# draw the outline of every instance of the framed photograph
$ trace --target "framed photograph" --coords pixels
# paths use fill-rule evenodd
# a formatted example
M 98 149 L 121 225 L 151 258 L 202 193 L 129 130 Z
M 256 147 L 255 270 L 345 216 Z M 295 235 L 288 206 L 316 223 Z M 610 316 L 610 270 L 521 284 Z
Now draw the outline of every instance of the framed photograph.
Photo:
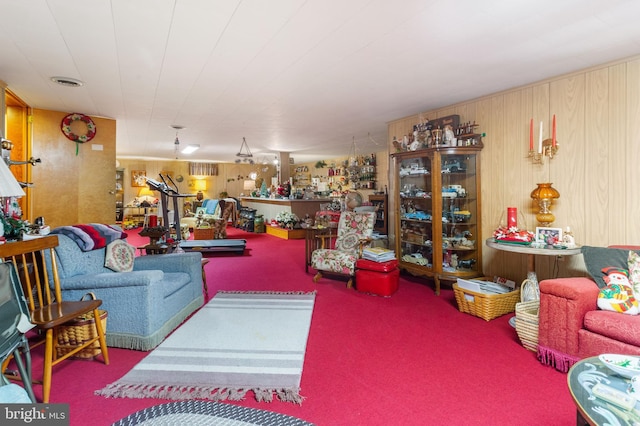
M 131 186 L 134 187 L 144 187 L 146 184 L 146 171 L 144 170 L 132 170 L 131 173 Z
M 197 216 L 201 216 L 205 214 L 206 214 L 206 208 L 204 207 L 197 207 L 195 214 Z
M 548 245 L 551 245 L 562 242 L 562 228 L 540 227 L 536 227 L 536 241 L 543 242 Z

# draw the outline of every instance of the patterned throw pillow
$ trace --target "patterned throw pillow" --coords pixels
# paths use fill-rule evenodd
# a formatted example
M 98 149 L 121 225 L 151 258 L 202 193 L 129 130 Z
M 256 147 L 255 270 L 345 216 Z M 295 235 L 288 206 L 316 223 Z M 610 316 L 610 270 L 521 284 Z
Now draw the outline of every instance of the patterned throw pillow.
M 640 313 L 640 307 L 637 300 L 634 296 L 633 291 L 628 279 L 628 270 L 612 267 L 608 267 L 601 270 L 605 275 L 604 280 L 607 285 L 600 290 L 597 301 L 597 305 L 600 309 L 633 315 Z
M 606 248 L 600 247 L 582 246 L 582 252 L 586 268 L 592 278 L 601 289 L 607 285 L 603 279 L 602 269 L 608 267 L 614 267 L 622 269 L 626 269 L 629 250 L 625 249 Z
M 634 295 L 638 298 L 640 297 L 640 256 L 637 252 L 629 251 L 628 260 L 629 281 L 634 291 Z
M 128 272 L 133 270 L 135 254 L 135 248 L 123 240 L 116 240 L 107 245 L 105 259 L 105 267 L 117 272 Z

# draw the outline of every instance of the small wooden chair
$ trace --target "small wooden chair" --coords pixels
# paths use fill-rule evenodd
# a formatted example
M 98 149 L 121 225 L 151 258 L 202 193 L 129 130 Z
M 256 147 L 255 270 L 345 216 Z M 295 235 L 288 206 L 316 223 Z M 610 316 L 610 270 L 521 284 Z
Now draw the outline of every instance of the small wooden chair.
M 58 246 L 58 237 L 54 235 L 31 240 L 0 244 L 0 258 L 13 262 L 20 275 L 24 292 L 27 297 L 31 316 L 31 322 L 45 334 L 45 348 L 43 374 L 43 403 L 49 402 L 53 366 L 98 342 L 100 347 L 105 365 L 109 363 L 109 359 L 104 330 L 101 322 L 98 308 L 102 305 L 102 300 L 63 301 L 61 291 L 54 248 Z M 57 331 L 59 327 L 80 316 L 93 312 L 95 328 L 95 335 L 84 342 L 79 342 L 78 346 L 63 355 L 58 353 Z

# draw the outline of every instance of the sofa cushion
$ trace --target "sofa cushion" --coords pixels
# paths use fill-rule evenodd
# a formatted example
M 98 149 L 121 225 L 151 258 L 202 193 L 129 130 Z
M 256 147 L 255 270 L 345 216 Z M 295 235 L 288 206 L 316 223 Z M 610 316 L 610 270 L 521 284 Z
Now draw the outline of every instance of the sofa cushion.
M 135 248 L 123 240 L 116 240 L 107 245 L 105 253 L 105 264 L 104 266 L 116 272 L 129 272 L 133 270 L 135 255 Z
M 163 290 L 163 296 L 165 299 L 169 297 L 190 283 L 191 279 L 188 273 L 180 272 L 165 272 L 163 278 L 159 283 Z
M 629 281 L 634 291 L 635 298 L 640 298 L 640 255 L 633 251 L 629 251 L 628 260 Z
M 588 272 L 599 288 L 604 288 L 606 284 L 603 279 L 604 275 L 601 269 L 608 267 L 613 267 L 623 269 L 627 269 L 628 265 L 628 261 L 629 249 L 609 248 L 600 247 L 582 246 L 582 252 L 586 268 Z M 640 251 L 636 251 L 636 253 L 640 253 Z
M 106 248 L 83 252 L 73 240 L 64 235 L 59 234 L 58 237 L 59 244 L 55 250 L 58 261 L 58 268 L 61 280 L 62 279 L 78 275 L 95 274 L 99 273 L 112 272 L 104 266 Z
M 218 209 L 219 200 L 217 199 L 206 199 L 205 201 L 204 199 L 202 206 L 205 210 L 205 214 L 210 215 L 215 215 L 219 216 L 217 207 Z
M 616 340 L 636 346 L 640 346 L 640 316 L 634 315 L 626 315 L 609 311 L 595 310 L 586 313 L 584 320 L 584 328 L 594 333 L 602 335 L 610 338 Z

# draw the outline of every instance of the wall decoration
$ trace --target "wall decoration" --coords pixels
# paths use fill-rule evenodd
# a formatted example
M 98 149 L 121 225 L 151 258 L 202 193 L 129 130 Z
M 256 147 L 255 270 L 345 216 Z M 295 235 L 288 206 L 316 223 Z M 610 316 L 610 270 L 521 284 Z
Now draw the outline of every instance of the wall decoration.
M 95 124 L 89 116 L 78 113 L 72 113 L 64 117 L 61 122 L 61 129 L 65 137 L 76 143 L 76 155 L 78 155 L 79 145 L 81 143 L 85 143 L 90 141 L 95 137 L 97 129 Z
M 144 187 L 146 184 L 146 171 L 144 170 L 132 170 L 131 173 L 131 186 L 134 187 Z

